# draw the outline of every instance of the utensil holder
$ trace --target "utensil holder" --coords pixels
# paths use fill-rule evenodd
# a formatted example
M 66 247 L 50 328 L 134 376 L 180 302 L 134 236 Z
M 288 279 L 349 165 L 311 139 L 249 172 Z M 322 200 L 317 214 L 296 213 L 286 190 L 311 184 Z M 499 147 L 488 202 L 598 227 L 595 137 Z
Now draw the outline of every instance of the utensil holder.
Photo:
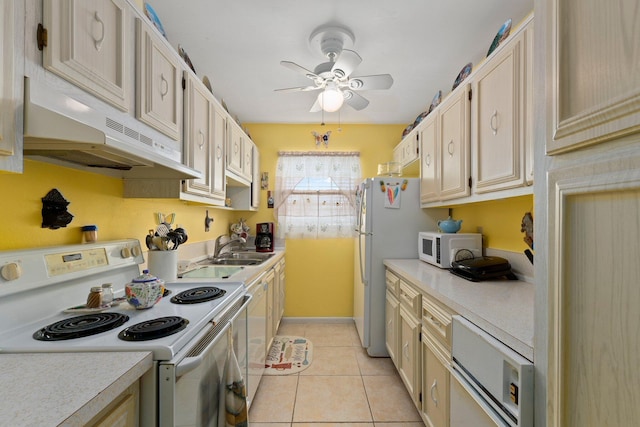
M 173 250 L 165 251 L 155 250 L 148 252 L 148 269 L 150 273 L 165 281 L 165 283 L 177 280 L 178 251 Z

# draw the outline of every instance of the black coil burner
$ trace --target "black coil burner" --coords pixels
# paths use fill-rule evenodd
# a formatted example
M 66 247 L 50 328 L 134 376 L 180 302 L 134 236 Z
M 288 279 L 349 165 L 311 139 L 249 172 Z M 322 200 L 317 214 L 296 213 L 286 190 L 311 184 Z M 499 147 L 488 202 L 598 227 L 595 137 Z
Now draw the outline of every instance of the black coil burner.
M 192 304 L 210 301 L 221 297 L 225 295 L 226 291 L 216 287 L 200 287 L 196 288 L 193 288 L 179 293 L 171 298 L 170 302 L 177 304 Z
M 79 338 L 89 336 L 114 329 L 120 326 L 129 320 L 129 316 L 123 314 L 107 312 L 88 314 L 65 319 L 51 324 L 37 331 L 33 334 L 33 338 L 43 341 L 58 341 Z
M 188 324 L 188 320 L 178 316 L 167 316 L 146 321 L 133 325 L 121 331 L 118 335 L 119 338 L 126 341 L 144 341 L 151 340 L 168 336 L 183 330 Z

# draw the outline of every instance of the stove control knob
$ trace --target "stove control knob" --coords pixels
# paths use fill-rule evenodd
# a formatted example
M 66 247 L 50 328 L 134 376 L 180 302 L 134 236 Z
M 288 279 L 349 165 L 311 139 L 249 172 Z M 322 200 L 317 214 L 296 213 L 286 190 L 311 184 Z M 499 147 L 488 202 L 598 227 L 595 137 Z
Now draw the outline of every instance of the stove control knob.
M 5 280 L 10 281 L 15 280 L 21 277 L 22 273 L 22 267 L 17 262 L 13 262 L 8 264 L 4 265 L 0 271 L 0 273 Z
M 141 255 L 141 250 L 139 246 L 134 246 L 132 249 L 132 253 L 134 257 L 137 257 Z
M 126 247 L 121 250 L 121 256 L 124 258 L 128 258 L 132 256 L 131 254 L 131 250 L 127 247 Z

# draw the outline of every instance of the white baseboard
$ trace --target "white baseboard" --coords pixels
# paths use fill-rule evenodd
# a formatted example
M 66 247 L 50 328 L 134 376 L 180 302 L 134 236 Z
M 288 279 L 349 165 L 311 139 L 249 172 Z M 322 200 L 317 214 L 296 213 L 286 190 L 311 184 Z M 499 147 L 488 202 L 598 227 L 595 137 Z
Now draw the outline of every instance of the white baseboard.
M 354 322 L 353 318 L 349 317 L 283 317 L 281 322 L 286 323 L 352 323 Z

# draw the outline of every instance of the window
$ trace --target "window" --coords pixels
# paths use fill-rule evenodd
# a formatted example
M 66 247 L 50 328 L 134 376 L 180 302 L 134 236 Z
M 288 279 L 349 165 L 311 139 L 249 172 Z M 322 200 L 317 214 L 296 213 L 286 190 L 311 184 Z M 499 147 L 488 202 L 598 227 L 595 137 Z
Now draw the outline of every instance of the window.
M 361 178 L 361 172 L 359 152 L 334 152 L 310 153 L 280 152 L 276 172 L 275 205 L 275 213 L 278 223 L 278 236 L 290 238 L 325 238 L 352 237 L 356 219 L 355 208 L 355 190 Z

